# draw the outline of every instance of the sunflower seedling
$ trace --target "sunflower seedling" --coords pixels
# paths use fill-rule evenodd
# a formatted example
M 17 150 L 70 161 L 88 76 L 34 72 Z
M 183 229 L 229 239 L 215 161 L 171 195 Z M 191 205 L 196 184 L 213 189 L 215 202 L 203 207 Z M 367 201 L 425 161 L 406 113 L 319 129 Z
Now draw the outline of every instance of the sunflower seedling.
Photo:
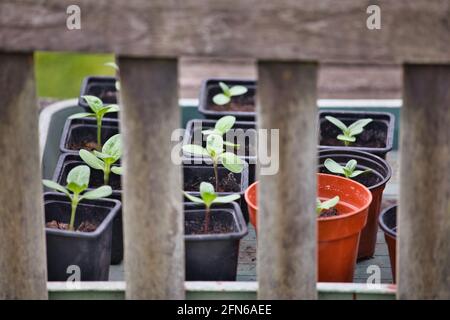
M 221 163 L 225 168 L 234 173 L 241 173 L 244 167 L 244 162 L 237 156 L 233 153 L 229 152 L 224 152 L 224 144 L 223 139 L 220 135 L 212 134 L 207 136 L 206 148 L 203 148 L 202 146 L 190 144 L 191 145 L 184 145 L 182 148 L 184 152 L 192 154 L 198 156 L 210 158 L 213 164 L 215 179 L 215 189 L 218 190 L 219 183 L 218 174 L 218 164 Z
M 320 215 L 323 210 L 328 210 L 336 206 L 338 203 L 340 199 L 339 196 L 335 196 L 335 197 L 328 200 L 326 200 L 322 202 L 317 197 L 316 202 L 316 211 L 317 215 Z
M 212 184 L 206 182 L 202 182 L 199 189 L 201 198 L 191 195 L 185 192 L 183 192 L 186 197 L 192 202 L 197 203 L 204 204 L 206 208 L 205 215 L 204 225 L 203 227 L 204 233 L 207 233 L 209 229 L 210 219 L 210 215 L 211 215 L 210 211 L 212 204 L 219 203 L 229 203 L 236 200 L 240 198 L 240 195 L 236 194 L 233 194 L 225 196 L 218 196 L 215 192 L 214 188 Z
M 119 108 L 117 104 L 104 105 L 102 101 L 98 98 L 94 96 L 86 95 L 81 97 L 87 102 L 92 112 L 84 112 L 75 114 L 70 116 L 69 119 L 73 119 L 87 117 L 92 117 L 96 119 L 97 125 L 97 150 L 100 150 L 102 148 L 101 139 L 101 133 L 102 121 L 105 114 L 119 111 Z
M 347 178 L 353 178 L 358 176 L 364 173 L 370 172 L 371 170 L 372 169 L 362 170 L 355 170 L 357 165 L 357 161 L 353 159 L 349 160 L 346 164 L 345 166 L 342 166 L 333 160 L 334 159 L 327 158 L 324 163 L 324 165 L 327 169 L 329 171 L 336 174 L 340 174 L 343 175 Z
M 83 193 L 88 187 L 90 176 L 90 168 L 85 165 L 79 165 L 70 171 L 67 177 L 67 185 L 64 187 L 54 181 L 48 180 L 43 180 L 43 185 L 62 193 L 68 196 L 71 202 L 71 215 L 68 230 L 73 232 L 77 206 L 80 201 L 84 199 L 94 200 L 110 196 L 112 194 L 112 190 L 110 186 L 102 186 L 91 191 Z
M 357 120 L 347 127 L 343 122 L 336 118 L 331 116 L 324 117 L 330 122 L 340 129 L 343 132 L 337 136 L 337 140 L 343 141 L 345 146 L 348 146 L 356 141 L 356 136 L 363 132 L 365 126 L 374 120 L 369 118 Z
M 213 97 L 213 101 L 216 105 L 220 105 L 220 106 L 228 104 L 231 100 L 231 98 L 235 96 L 239 96 L 244 94 L 247 93 L 248 89 L 246 87 L 239 85 L 234 86 L 230 87 L 223 82 L 219 82 L 219 85 L 222 91 L 222 92 L 217 94 Z
M 213 129 L 209 129 L 205 130 L 202 131 L 202 134 L 207 135 L 215 134 L 220 136 L 222 137 L 234 126 L 236 119 L 234 116 L 224 116 L 219 119 L 216 123 Z M 239 147 L 240 145 L 225 141 L 223 141 L 223 144 L 227 146 L 235 147 Z
M 116 134 L 107 140 L 102 148 L 101 152 L 94 150 L 92 153 L 84 149 L 79 151 L 79 155 L 85 163 L 89 166 L 94 169 L 103 171 L 104 175 L 104 184 L 107 185 L 109 184 L 109 179 L 111 171 L 116 174 L 121 175 L 122 171 L 121 167 L 111 166 L 118 161 L 121 157 L 122 153 L 121 136 L 120 134 Z

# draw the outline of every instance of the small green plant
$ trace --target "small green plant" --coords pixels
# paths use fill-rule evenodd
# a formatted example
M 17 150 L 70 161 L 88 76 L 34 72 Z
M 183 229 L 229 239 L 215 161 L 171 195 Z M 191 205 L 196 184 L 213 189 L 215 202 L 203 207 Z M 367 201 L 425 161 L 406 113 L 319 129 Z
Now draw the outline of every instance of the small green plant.
M 116 72 L 118 75 L 120 71 L 120 70 L 118 66 L 115 62 L 108 62 L 103 65 L 113 68 Z M 115 85 L 116 90 L 119 91 L 120 91 L 120 81 L 116 80 Z
M 233 194 L 225 196 L 218 196 L 215 192 L 214 188 L 212 184 L 206 182 L 202 182 L 199 189 L 201 198 L 191 195 L 185 192 L 183 192 L 186 197 L 191 201 L 195 203 L 199 203 L 204 204 L 206 208 L 204 224 L 203 228 L 205 233 L 207 233 L 209 228 L 210 215 L 210 211 L 212 204 L 219 203 L 229 203 L 236 200 L 240 198 L 240 195 L 236 194 Z
M 219 119 L 216 123 L 213 129 L 209 129 L 201 131 L 205 135 L 209 135 L 214 134 L 218 135 L 222 137 L 234 126 L 236 119 L 234 116 L 224 116 Z M 229 146 L 235 147 L 239 147 L 239 144 L 235 144 L 230 142 L 224 141 L 223 140 L 223 144 Z
M 215 177 L 216 190 L 218 190 L 219 183 L 218 174 L 218 164 L 220 163 L 226 168 L 230 171 L 234 173 L 239 173 L 243 171 L 244 165 L 243 161 L 237 156 L 233 153 L 229 152 L 224 152 L 224 143 L 223 139 L 220 135 L 212 134 L 207 136 L 206 149 L 201 146 L 192 144 L 188 145 L 185 145 L 182 147 L 183 151 L 197 156 L 206 157 L 210 158 L 213 164 Z
M 356 121 L 347 127 L 343 122 L 336 118 L 331 116 L 326 116 L 325 118 L 332 123 L 343 132 L 337 136 L 337 140 L 343 141 L 345 146 L 348 146 L 356 141 L 356 136 L 363 132 L 365 126 L 374 120 L 369 118 L 365 119 L 361 119 Z
M 118 105 L 114 104 L 108 105 L 104 105 L 102 101 L 98 97 L 87 95 L 81 97 L 88 103 L 88 104 L 92 112 L 84 112 L 75 114 L 70 116 L 69 118 L 72 119 L 87 117 L 92 117 L 96 118 L 97 126 L 97 150 L 100 150 L 102 148 L 101 139 L 101 133 L 102 121 L 105 114 L 119 111 Z
M 64 187 L 54 181 L 48 180 L 43 180 L 44 186 L 55 190 L 68 196 L 71 201 L 71 215 L 68 230 L 73 232 L 76 212 L 78 204 L 81 200 L 86 199 L 92 200 L 107 197 L 113 192 L 110 186 L 102 186 L 91 191 L 83 193 L 88 187 L 90 176 L 90 168 L 85 165 L 79 165 L 70 171 L 67 177 L 67 185 Z
M 245 94 L 248 90 L 246 87 L 239 85 L 234 86 L 230 87 L 223 82 L 219 82 L 219 85 L 222 90 L 222 93 L 218 93 L 213 97 L 213 101 L 216 105 L 220 105 L 220 106 L 228 104 L 231 100 L 231 98 L 235 96 L 239 96 Z
M 357 161 L 353 159 L 349 160 L 346 164 L 345 166 L 342 166 L 333 160 L 334 159 L 327 158 L 324 163 L 324 165 L 327 169 L 329 171 L 336 174 L 340 174 L 343 175 L 347 178 L 353 178 L 365 173 L 372 171 L 370 169 L 364 170 L 355 170 L 357 166 Z
M 340 200 L 339 196 L 335 196 L 335 197 L 328 200 L 326 200 L 322 202 L 317 197 L 316 202 L 316 211 L 317 215 L 320 215 L 323 210 L 327 210 L 332 208 L 336 206 Z
M 115 163 L 120 159 L 122 155 L 121 134 L 116 134 L 107 140 L 102 148 L 101 152 L 95 150 L 92 152 L 83 149 L 79 151 L 79 155 L 87 165 L 94 169 L 103 171 L 104 175 L 104 184 L 107 185 L 109 184 L 109 179 L 111 171 L 116 174 L 121 175 L 122 171 L 122 167 L 112 166 Z

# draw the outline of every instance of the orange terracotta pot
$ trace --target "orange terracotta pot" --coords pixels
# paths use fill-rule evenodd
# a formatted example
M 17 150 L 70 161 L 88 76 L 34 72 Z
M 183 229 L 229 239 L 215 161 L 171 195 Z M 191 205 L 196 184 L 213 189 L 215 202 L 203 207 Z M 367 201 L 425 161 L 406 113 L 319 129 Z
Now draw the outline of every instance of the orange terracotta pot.
M 318 218 L 318 282 L 352 282 L 357 256 L 360 234 L 367 221 L 368 208 L 372 200 L 371 192 L 363 185 L 349 179 L 334 175 L 324 174 L 317 174 L 318 178 L 318 197 L 322 200 L 329 199 L 337 195 L 341 198 L 336 208 L 340 214 L 336 217 Z M 257 181 L 245 191 L 245 198 L 247 202 L 250 215 L 250 220 L 255 229 L 257 225 Z

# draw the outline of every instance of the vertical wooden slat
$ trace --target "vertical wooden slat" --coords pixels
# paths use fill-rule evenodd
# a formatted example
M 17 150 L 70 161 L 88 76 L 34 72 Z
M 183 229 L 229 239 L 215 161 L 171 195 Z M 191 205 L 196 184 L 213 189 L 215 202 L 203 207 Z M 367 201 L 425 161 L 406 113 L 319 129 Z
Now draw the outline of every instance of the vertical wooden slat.
M 178 99 L 177 59 L 137 59 L 121 57 L 119 61 L 121 80 L 121 95 L 123 106 L 120 115 L 124 146 L 124 226 L 125 248 L 125 276 L 127 284 L 126 297 L 132 299 L 184 299 L 184 260 L 183 217 L 181 202 L 181 169 L 171 162 L 171 134 L 174 129 L 179 128 L 180 122 Z
M 47 299 L 46 283 L 47 279 L 43 207 L 39 149 L 37 106 L 35 92 L 33 64 L 33 54 L 8 54 L 0 53 L 0 153 L 2 157 L 0 168 L 0 176 L 2 180 L 0 190 L 0 299 Z
M 317 275 L 316 248 L 316 218 L 315 214 L 317 134 L 316 129 L 316 101 L 317 65 L 313 63 L 285 62 L 258 62 L 258 128 L 263 129 L 279 129 L 279 172 L 275 175 L 260 175 L 258 237 L 258 277 L 259 285 L 258 298 L 263 299 L 317 299 L 316 286 Z
M 450 299 L 450 137 L 450 65 L 404 65 L 404 106 L 402 110 L 401 126 L 400 203 L 398 221 L 399 226 L 398 265 L 397 269 L 398 289 L 398 299 Z

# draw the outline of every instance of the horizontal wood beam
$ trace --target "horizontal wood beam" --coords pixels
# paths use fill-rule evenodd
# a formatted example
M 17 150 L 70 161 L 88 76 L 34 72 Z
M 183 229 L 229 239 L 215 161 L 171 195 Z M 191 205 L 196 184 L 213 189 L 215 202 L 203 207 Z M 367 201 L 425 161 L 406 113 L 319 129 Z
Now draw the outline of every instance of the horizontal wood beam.
M 364 62 L 376 63 L 381 62 L 450 63 L 450 0 L 435 1 L 419 0 L 375 1 L 381 9 L 381 30 L 369 30 L 366 25 L 370 1 L 350 0 L 283 0 L 275 1 L 245 0 L 212 1 L 208 0 L 177 0 L 173 1 L 157 0 L 135 0 L 131 1 L 113 0 L 49 0 L 45 1 L 25 0 L 2 0 L 0 4 L 0 51 L 23 51 L 46 50 L 100 52 L 112 52 L 125 56 L 141 56 L 170 57 L 195 55 L 199 56 L 248 57 L 267 60 L 300 60 L 328 62 Z M 74 3 L 81 8 L 81 30 L 68 30 L 66 26 L 66 8 Z

